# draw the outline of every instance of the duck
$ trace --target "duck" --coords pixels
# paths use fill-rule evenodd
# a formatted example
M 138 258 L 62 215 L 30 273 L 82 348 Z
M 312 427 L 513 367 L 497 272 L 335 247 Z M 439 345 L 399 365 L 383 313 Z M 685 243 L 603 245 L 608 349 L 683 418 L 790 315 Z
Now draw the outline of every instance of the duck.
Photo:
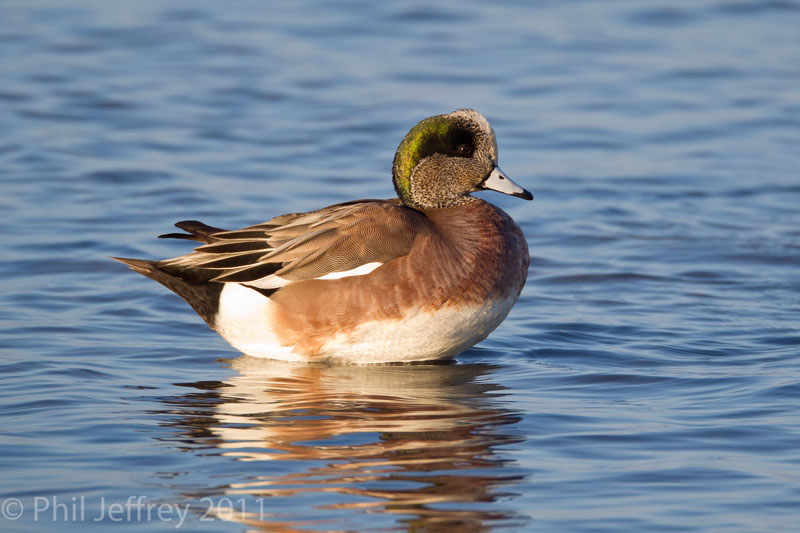
M 508 315 L 525 285 L 530 259 L 525 236 L 517 223 L 500 208 L 471 194 L 488 189 L 530 201 L 533 194 L 512 181 L 499 167 L 496 135 L 486 118 L 474 109 L 462 109 L 423 119 L 409 130 L 396 151 L 391 172 L 397 198 L 352 200 L 308 212 L 285 214 L 240 230 L 226 230 L 189 220 L 174 224 L 184 232 L 158 236 L 203 243 L 187 254 L 164 260 L 113 258 L 173 291 L 235 349 L 249 356 L 290 361 L 341 364 L 413 363 L 447 361 L 486 338 Z

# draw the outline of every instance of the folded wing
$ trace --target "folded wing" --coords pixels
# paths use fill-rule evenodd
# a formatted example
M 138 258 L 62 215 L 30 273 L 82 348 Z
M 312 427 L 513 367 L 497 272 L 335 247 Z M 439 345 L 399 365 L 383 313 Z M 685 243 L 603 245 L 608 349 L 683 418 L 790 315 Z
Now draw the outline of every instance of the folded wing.
M 408 253 L 415 237 L 426 224 L 426 217 L 396 201 L 362 200 L 332 206 L 313 212 L 282 215 L 264 223 L 233 231 L 220 230 L 195 221 L 179 222 L 176 226 L 188 232 L 187 234 L 169 234 L 162 237 L 196 240 L 207 243 L 187 255 L 158 262 L 158 267 L 194 281 L 236 282 L 263 289 L 276 289 L 292 282 L 312 279 L 340 277 L 342 272 L 364 273 L 385 263 Z

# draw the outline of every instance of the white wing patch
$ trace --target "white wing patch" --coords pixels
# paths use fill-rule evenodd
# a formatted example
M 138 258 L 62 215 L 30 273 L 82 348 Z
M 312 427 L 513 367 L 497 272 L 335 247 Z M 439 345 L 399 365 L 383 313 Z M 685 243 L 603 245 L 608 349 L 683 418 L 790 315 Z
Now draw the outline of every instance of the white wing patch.
M 346 277 L 364 275 L 370 273 L 384 263 L 378 262 L 370 262 L 349 270 L 337 272 L 332 272 L 314 279 L 323 280 L 329 280 L 338 279 Z M 270 275 L 255 281 L 247 283 L 247 285 L 263 289 L 276 289 L 284 286 L 294 281 L 289 279 L 284 278 L 277 275 Z
M 276 289 L 285 286 L 292 282 L 292 280 L 286 279 L 276 275 L 270 275 L 263 278 L 256 280 L 252 282 L 248 282 L 247 285 L 263 289 Z
M 364 275 L 369 273 L 381 266 L 384 263 L 378 262 L 371 262 L 359 266 L 350 270 L 338 272 L 333 272 L 315 279 L 325 280 L 338 279 L 346 277 Z

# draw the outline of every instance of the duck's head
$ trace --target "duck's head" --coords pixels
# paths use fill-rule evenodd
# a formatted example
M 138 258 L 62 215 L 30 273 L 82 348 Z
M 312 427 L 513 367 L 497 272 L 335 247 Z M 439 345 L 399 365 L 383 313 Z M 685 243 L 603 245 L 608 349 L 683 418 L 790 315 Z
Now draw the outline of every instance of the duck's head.
M 430 209 L 455 206 L 470 201 L 470 193 L 482 190 L 492 190 L 529 200 L 533 198 L 532 194 L 509 179 L 497 166 L 497 145 L 494 133 L 487 120 L 479 113 L 471 109 L 461 109 L 448 114 L 425 118 L 411 129 L 398 147 L 393 163 L 393 183 L 399 197 L 406 206 L 419 209 Z

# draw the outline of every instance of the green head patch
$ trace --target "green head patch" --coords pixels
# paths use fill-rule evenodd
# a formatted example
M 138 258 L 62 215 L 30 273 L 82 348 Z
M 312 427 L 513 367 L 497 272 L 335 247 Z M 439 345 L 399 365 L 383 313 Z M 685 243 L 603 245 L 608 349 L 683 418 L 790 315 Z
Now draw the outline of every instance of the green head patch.
M 393 166 L 393 180 L 396 192 L 404 204 L 412 204 L 411 191 L 411 178 L 413 170 L 421 160 L 436 153 L 459 157 L 471 157 L 474 150 L 474 136 L 472 131 L 461 121 L 450 115 L 438 115 L 425 119 L 412 128 L 402 141 L 396 153 Z

